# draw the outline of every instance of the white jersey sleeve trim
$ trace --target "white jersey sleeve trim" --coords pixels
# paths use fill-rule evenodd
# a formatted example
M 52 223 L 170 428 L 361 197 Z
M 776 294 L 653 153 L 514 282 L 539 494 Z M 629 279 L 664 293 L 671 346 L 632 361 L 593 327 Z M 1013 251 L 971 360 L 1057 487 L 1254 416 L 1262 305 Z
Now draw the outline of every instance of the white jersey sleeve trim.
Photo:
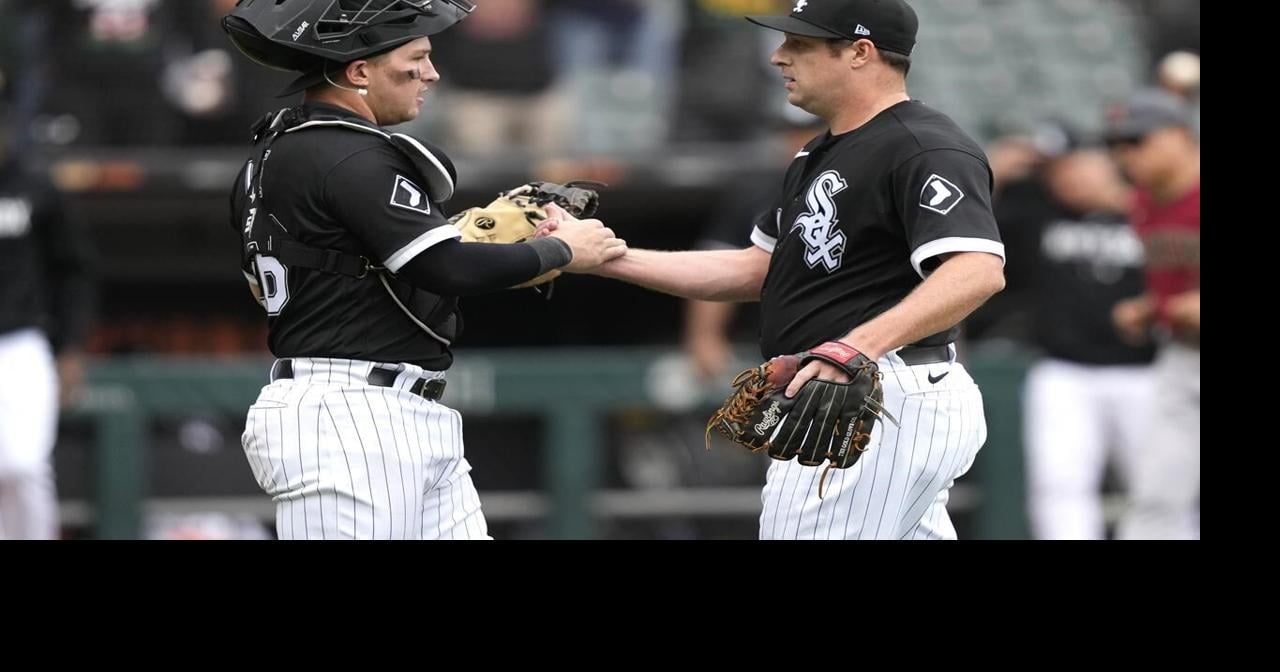
M 385 260 L 384 266 L 393 273 L 397 272 L 416 256 L 431 247 L 445 240 L 460 238 L 460 232 L 453 225 L 440 225 L 428 231 L 395 253 Z
M 755 227 L 752 232 L 751 236 L 751 240 L 753 244 L 771 254 L 772 254 L 777 243 L 777 239 L 763 232 L 759 227 Z
M 1000 257 L 1003 263 L 1005 259 L 1004 244 L 993 240 L 978 238 L 951 237 L 931 241 L 920 246 L 912 253 L 910 260 L 913 267 L 922 279 L 927 276 L 922 269 L 922 263 L 929 258 L 945 254 L 961 252 L 983 252 L 993 254 Z

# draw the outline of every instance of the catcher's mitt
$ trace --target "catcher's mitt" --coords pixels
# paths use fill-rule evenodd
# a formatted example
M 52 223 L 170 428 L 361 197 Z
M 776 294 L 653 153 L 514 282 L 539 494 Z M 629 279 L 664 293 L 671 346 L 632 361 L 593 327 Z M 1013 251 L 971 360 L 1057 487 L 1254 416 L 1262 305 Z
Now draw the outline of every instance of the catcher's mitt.
M 706 435 L 708 450 L 713 429 L 729 439 L 754 451 L 765 450 L 772 458 L 786 461 L 797 457 L 800 464 L 813 467 L 828 462 L 827 469 L 852 467 L 867 449 L 875 422 L 883 417 L 897 424 L 897 420 L 884 409 L 881 376 L 874 361 L 844 343 L 832 341 L 804 353 L 781 356 L 738 375 L 733 382 L 735 390 L 708 421 Z M 847 384 L 817 379 L 809 380 L 794 398 L 786 398 L 785 390 L 800 368 L 816 358 L 842 368 L 852 378 Z M 820 499 L 826 474 L 825 470 L 818 486 Z
M 532 182 L 516 189 L 500 194 L 498 198 L 483 208 L 470 208 L 459 213 L 449 220 L 460 230 L 462 242 L 519 243 L 534 237 L 540 225 L 548 216 L 545 206 L 553 201 L 577 218 L 590 217 L 597 210 L 599 199 L 597 189 L 605 186 L 595 182 L 575 181 L 563 185 L 545 182 Z M 560 270 L 554 269 L 516 287 L 520 288 L 537 286 L 551 281 L 560 274 Z

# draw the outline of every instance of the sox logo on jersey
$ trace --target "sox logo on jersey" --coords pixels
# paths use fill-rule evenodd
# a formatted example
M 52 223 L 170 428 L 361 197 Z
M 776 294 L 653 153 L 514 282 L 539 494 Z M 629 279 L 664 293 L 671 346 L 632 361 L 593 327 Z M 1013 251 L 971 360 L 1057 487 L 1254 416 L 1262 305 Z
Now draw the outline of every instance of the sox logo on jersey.
M 806 246 L 805 260 L 810 268 L 816 268 L 820 263 L 829 273 L 839 269 L 846 239 L 844 234 L 836 228 L 838 223 L 837 208 L 833 197 L 848 187 L 847 182 L 835 171 L 827 171 L 818 176 L 812 183 L 806 196 L 808 211 L 797 218 L 791 230 L 801 229 L 801 238 Z

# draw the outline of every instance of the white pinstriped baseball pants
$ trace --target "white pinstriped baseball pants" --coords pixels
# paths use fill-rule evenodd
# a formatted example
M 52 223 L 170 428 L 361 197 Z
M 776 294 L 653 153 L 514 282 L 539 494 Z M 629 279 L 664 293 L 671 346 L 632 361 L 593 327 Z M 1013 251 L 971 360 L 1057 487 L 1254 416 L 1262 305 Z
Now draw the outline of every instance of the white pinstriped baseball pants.
M 462 420 L 459 412 L 407 391 L 418 378 L 440 378 L 443 374 L 402 363 L 393 387 L 373 386 L 366 381 L 372 362 L 322 358 L 293 358 L 293 378 L 277 380 L 263 388 L 255 404 L 249 410 L 241 443 L 258 484 L 276 502 L 276 529 L 280 539 L 489 539 L 486 521 L 463 454 Z
M 1169 341 L 1159 349 L 1154 366 L 1156 394 L 1151 405 L 1145 439 L 1139 448 L 1137 465 L 1131 490 L 1131 504 L 1117 530 L 1117 537 L 1126 540 L 1174 539 L 1179 540 L 1200 540 L 1199 502 L 1201 482 L 1200 427 L 1200 348 Z
M 54 357 L 44 333 L 36 329 L 23 329 L 0 335 L 0 416 L 0 540 L 11 539 L 42 540 L 57 539 L 59 534 L 58 505 L 51 457 L 57 435 L 58 401 L 58 381 Z
M 1089 365 L 1054 359 L 1044 359 L 1034 364 L 1028 373 L 1023 394 L 1023 434 L 1026 457 L 1026 480 L 1031 530 L 1035 539 L 1070 540 L 1101 540 L 1106 538 L 1102 486 L 1109 455 L 1115 458 L 1126 489 L 1130 488 L 1140 459 L 1140 447 L 1145 440 L 1154 381 L 1150 367 L 1126 365 Z
M 884 406 L 899 420 L 899 427 L 887 421 L 877 422 L 867 451 L 853 467 L 829 470 L 822 500 L 818 495 L 818 483 L 826 466 L 806 467 L 793 460 L 771 462 L 762 496 L 760 539 L 880 539 L 885 540 L 916 539 L 955 540 L 957 535 L 946 509 L 951 485 L 969 469 L 988 436 L 980 391 L 964 367 L 955 361 L 953 348 L 952 361 L 908 366 L 895 352 L 884 356 L 877 363 L 883 375 Z

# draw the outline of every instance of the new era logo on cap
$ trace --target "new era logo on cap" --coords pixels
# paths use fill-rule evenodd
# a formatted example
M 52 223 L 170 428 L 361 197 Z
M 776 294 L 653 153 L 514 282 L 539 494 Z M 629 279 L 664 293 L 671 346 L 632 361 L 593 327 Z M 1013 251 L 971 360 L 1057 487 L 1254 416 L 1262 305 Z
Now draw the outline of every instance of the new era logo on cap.
M 431 214 L 430 200 L 426 197 L 425 191 L 419 187 L 407 178 L 397 175 L 394 184 L 390 204 L 399 207 L 424 214 Z
M 858 24 L 855 29 L 854 34 L 859 35 L 867 36 L 871 35 L 871 31 L 861 24 Z
M 921 194 L 919 203 L 921 207 L 944 215 L 948 214 L 964 197 L 964 193 L 952 182 L 933 173 L 927 180 Z

